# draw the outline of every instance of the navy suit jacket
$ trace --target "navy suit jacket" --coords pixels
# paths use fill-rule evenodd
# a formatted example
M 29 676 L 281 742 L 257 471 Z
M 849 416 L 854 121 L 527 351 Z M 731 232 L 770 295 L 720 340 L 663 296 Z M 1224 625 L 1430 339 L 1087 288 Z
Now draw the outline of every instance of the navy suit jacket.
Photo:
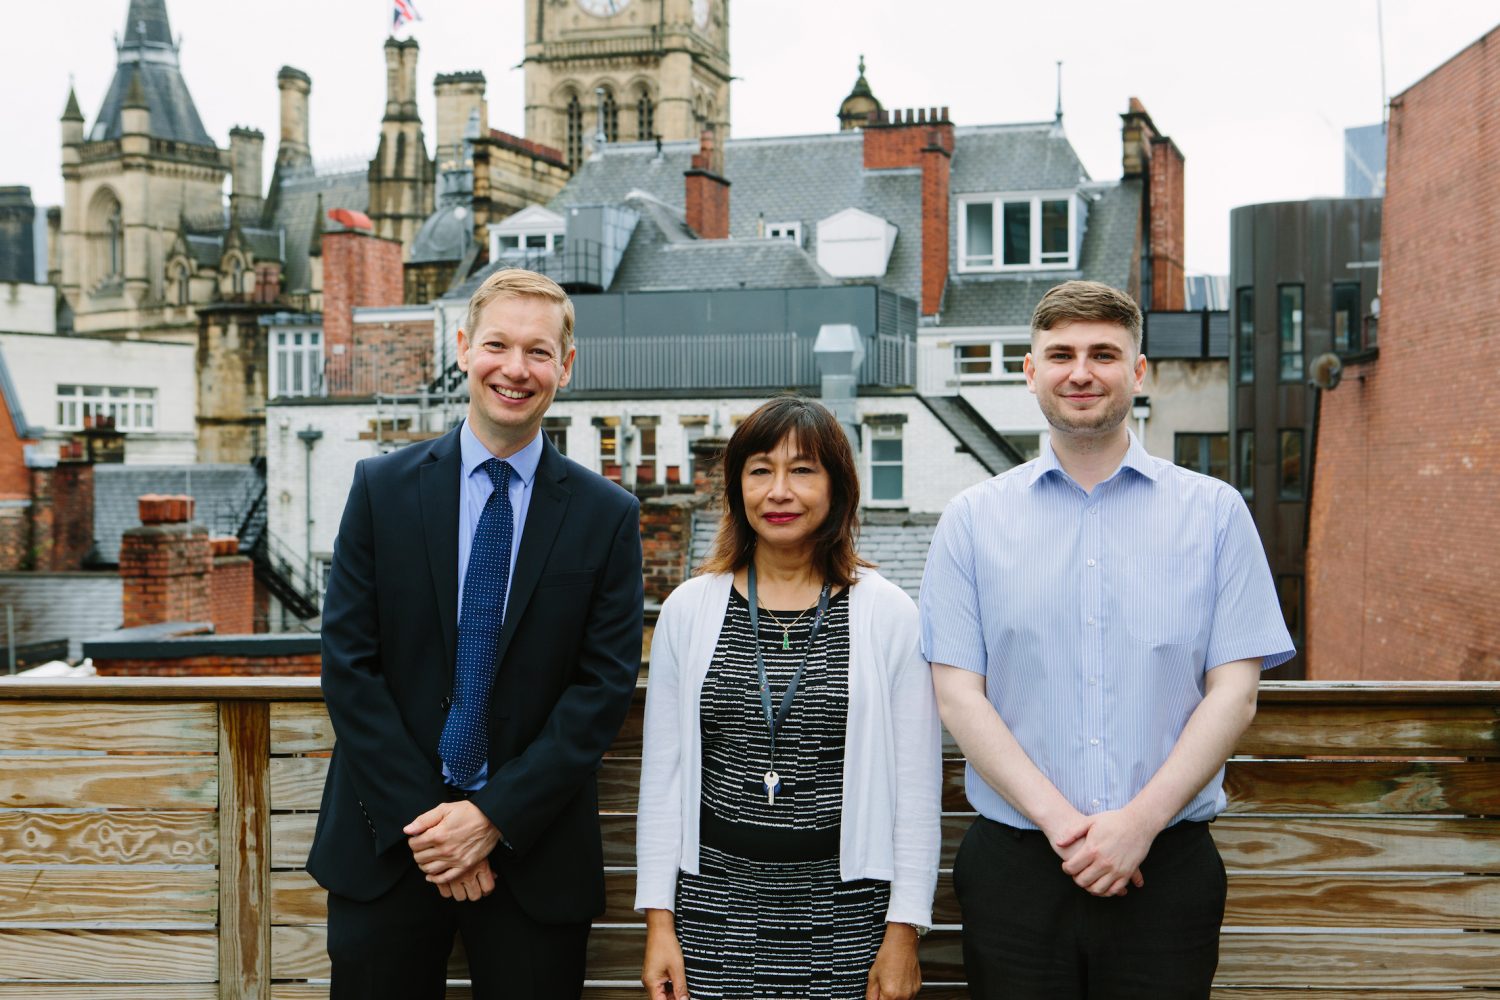
M 505 841 L 490 860 L 525 912 L 541 922 L 582 922 L 602 912 L 604 904 L 596 773 L 631 704 L 640 663 L 643 594 L 638 502 L 630 493 L 561 455 L 545 441 L 523 530 L 496 657 L 490 716 L 489 781 L 471 799 L 501 831 Z M 358 463 L 336 542 L 322 621 L 322 688 L 337 738 L 307 869 L 322 886 L 361 902 L 379 897 L 414 863 L 402 827 L 445 799 L 438 745 L 453 690 L 456 657 L 460 450 L 457 432 Z

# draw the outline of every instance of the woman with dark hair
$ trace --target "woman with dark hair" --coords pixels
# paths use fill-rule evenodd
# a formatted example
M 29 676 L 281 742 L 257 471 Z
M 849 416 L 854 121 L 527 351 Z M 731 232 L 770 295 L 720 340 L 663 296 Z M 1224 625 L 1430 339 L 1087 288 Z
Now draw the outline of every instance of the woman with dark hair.
M 637 909 L 647 914 L 648 934 L 642 980 L 652 1000 L 867 1000 L 909 1000 L 921 986 L 916 941 L 930 923 L 939 852 L 940 730 L 928 665 L 920 655 L 915 604 L 857 555 L 859 482 L 849 441 L 832 414 L 815 402 L 788 395 L 761 406 L 735 430 L 724 454 L 724 511 L 714 553 L 699 575 L 676 589 L 663 605 L 651 649 L 637 836 Z

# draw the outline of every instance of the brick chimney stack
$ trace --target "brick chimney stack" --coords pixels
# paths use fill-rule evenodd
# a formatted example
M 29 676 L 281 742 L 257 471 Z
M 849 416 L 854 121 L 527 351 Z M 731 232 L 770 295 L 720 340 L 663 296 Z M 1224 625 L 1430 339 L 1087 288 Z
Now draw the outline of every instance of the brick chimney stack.
M 727 239 L 729 235 L 729 193 L 730 181 L 723 176 L 723 153 L 717 146 L 714 130 L 709 128 L 703 131 L 700 138 L 700 151 L 692 157 L 692 167 L 685 172 L 686 194 L 686 223 L 700 237 L 706 239 Z
M 403 303 L 404 277 L 401 242 L 374 235 L 372 222 L 365 213 L 335 207 L 327 212 L 320 238 L 322 258 L 323 340 L 325 379 L 330 395 L 351 391 L 354 366 L 353 310 L 358 307 L 398 306 Z M 327 226 L 328 219 L 344 228 L 331 230 Z
M 949 270 L 949 196 L 952 156 L 954 148 L 954 128 L 947 106 L 941 107 L 872 112 L 863 132 L 863 166 L 868 170 L 920 167 L 922 174 L 922 235 L 921 242 L 922 276 L 921 313 L 925 316 L 936 315 L 940 310 Z
M 123 628 L 130 628 L 167 622 L 204 622 L 212 619 L 210 577 L 214 563 L 208 533 L 204 527 L 192 523 L 194 500 L 189 496 L 151 495 L 140 496 L 138 503 L 141 526 L 127 530 L 121 540 L 119 566 L 123 590 Z
M 1185 215 L 1184 175 L 1186 159 L 1171 138 L 1159 134 L 1141 101 L 1132 96 L 1127 113 L 1122 114 L 1122 164 L 1124 177 L 1141 179 L 1146 192 L 1142 223 L 1147 235 L 1145 258 L 1142 262 L 1141 306 L 1147 310 L 1180 311 L 1186 307 L 1184 219 Z

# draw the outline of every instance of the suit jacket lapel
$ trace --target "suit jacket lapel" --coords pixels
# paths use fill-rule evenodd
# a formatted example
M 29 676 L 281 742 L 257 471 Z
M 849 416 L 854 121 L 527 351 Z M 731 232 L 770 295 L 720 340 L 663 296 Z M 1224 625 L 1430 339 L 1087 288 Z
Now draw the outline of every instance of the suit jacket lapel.
M 564 519 L 571 494 L 564 484 L 567 475 L 566 462 L 550 441 L 544 439 L 543 451 L 538 467 L 506 604 L 505 615 L 496 655 L 497 665 L 503 662 L 508 647 L 540 578 L 558 531 Z
M 452 666 L 456 661 L 458 606 L 457 578 L 458 570 L 458 543 L 461 461 L 457 429 L 437 441 L 432 447 L 430 460 L 419 467 L 419 491 L 425 547 L 436 596 L 446 663 Z

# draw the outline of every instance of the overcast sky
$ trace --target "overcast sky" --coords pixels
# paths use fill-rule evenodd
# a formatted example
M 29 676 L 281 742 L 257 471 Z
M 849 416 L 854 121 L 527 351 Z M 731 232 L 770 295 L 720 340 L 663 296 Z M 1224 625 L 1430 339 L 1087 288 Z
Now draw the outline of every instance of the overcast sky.
M 1136 95 L 1187 157 L 1187 267 L 1192 272 L 1227 273 L 1229 209 L 1240 204 L 1343 194 L 1342 129 L 1380 121 L 1382 98 L 1376 0 L 1082 2 L 1055 0 L 1021 4 L 976 0 L 731 0 L 732 135 L 765 136 L 832 131 L 863 52 L 872 89 L 887 107 L 948 105 L 958 125 L 1049 120 L 1055 104 L 1055 60 L 1063 59 L 1065 128 L 1093 178 L 1120 176 L 1119 114 Z M 222 147 L 233 124 L 261 128 L 273 157 L 278 127 L 277 70 L 286 63 L 304 70 L 314 79 L 310 115 L 314 157 L 325 162 L 372 155 L 384 103 L 384 41 L 391 0 L 263 0 L 251 6 L 212 0 L 167 0 L 174 32 L 182 36 L 182 69 L 207 130 Z M 0 184 L 29 184 L 39 206 L 61 202 L 58 124 L 72 73 L 83 110 L 92 127 L 114 69 L 113 36 L 122 30 L 129 0 L 55 0 L 8 5 L 0 48 L 0 93 L 7 95 L 0 137 Z M 488 79 L 491 126 L 522 134 L 522 0 L 418 0 L 421 110 L 430 147 L 435 135 L 431 78 L 437 73 L 480 68 Z M 1491 0 L 1384 0 L 1386 93 L 1396 95 L 1500 22 L 1500 5 Z

